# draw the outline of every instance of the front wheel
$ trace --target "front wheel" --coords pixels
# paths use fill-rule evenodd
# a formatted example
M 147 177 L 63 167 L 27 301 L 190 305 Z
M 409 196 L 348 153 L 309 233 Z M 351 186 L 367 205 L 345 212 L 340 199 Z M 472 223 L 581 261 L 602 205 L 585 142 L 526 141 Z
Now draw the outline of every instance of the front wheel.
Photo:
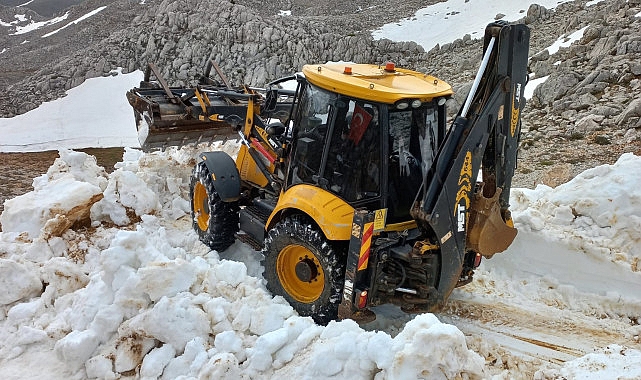
M 338 310 L 344 282 L 346 257 L 345 250 L 335 246 L 326 239 L 316 226 L 301 217 L 285 218 L 270 230 L 265 240 L 265 247 L 263 251 L 265 257 L 263 264 L 265 271 L 264 276 L 267 282 L 267 287 L 273 294 L 283 296 L 301 316 L 311 316 L 318 324 L 325 324 L 337 318 Z
M 190 190 L 192 225 L 198 235 L 200 240 L 212 249 L 222 252 L 234 243 L 235 239 L 235 233 L 239 228 L 239 207 L 237 201 L 229 202 L 223 202 L 219 195 L 215 190 L 212 177 L 204 162 L 200 162 L 193 168 L 190 184 Z

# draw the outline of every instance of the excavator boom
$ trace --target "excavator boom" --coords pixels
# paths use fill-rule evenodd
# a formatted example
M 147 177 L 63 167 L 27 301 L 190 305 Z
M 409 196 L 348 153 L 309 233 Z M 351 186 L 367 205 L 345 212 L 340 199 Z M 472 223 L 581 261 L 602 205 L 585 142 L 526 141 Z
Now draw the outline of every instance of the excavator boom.
M 412 214 L 420 228 L 440 243 L 442 261 L 441 276 L 438 287 L 440 297 L 446 298 L 450 291 L 457 285 L 466 254 L 471 251 L 488 257 L 507 248 L 516 236 L 508 210 L 511 182 L 515 168 L 520 128 L 520 114 L 525 104 L 523 93 L 527 79 L 527 58 L 529 43 L 529 29 L 524 25 L 512 25 L 497 21 L 486 28 L 484 44 L 484 59 L 468 97 L 453 123 L 413 205 Z M 481 169 L 483 183 L 477 184 L 476 178 Z

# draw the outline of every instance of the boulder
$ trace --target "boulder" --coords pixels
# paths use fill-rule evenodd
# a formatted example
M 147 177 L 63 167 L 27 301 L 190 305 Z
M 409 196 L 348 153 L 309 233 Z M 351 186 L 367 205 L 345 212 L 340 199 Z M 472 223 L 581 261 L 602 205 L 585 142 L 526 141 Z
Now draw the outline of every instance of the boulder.
M 619 125 L 626 124 L 630 118 L 635 117 L 641 116 L 641 98 L 637 98 L 632 100 L 620 115 L 615 119 L 615 123 Z

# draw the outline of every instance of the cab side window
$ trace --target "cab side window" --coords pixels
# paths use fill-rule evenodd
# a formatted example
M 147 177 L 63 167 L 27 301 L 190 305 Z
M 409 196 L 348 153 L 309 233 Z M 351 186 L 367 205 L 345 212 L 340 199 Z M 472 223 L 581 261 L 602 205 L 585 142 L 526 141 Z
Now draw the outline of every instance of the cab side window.
M 328 186 L 330 190 L 349 202 L 353 202 L 376 197 L 380 195 L 380 182 L 381 172 L 380 168 L 381 156 L 380 125 L 379 110 L 377 105 L 361 102 L 351 99 L 345 99 L 339 103 L 344 107 L 337 108 L 336 121 L 331 138 L 327 164 L 324 176 L 328 181 Z
M 389 190 L 388 205 L 388 221 L 393 223 L 410 219 L 409 213 L 415 196 L 424 178 L 431 166 L 438 150 L 438 112 L 435 106 L 428 104 L 420 108 L 411 110 L 390 110 L 389 115 L 389 147 L 390 155 L 388 165 Z
M 309 85 L 301 101 L 299 112 L 299 127 L 295 137 L 296 141 L 293 153 L 293 159 L 288 182 L 292 184 L 302 183 L 317 184 L 320 173 L 324 146 L 326 139 L 328 120 L 330 120 L 334 103 L 337 95 Z

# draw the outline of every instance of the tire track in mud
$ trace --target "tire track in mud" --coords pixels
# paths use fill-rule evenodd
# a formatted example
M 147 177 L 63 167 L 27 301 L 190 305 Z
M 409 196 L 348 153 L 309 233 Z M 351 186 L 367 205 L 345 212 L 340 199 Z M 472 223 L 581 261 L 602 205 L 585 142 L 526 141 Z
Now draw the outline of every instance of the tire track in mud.
M 511 379 L 532 379 L 537 370 L 557 366 L 595 351 L 595 349 L 615 344 L 641 350 L 641 344 L 638 327 L 619 319 L 588 316 L 578 311 L 561 310 L 534 302 L 530 305 L 508 305 L 502 302 L 458 298 L 454 293 L 444 310 L 437 315 L 441 321 L 454 325 L 464 333 L 467 339 L 468 347 L 484 357 L 486 361 L 486 368 L 499 374 L 507 370 Z

